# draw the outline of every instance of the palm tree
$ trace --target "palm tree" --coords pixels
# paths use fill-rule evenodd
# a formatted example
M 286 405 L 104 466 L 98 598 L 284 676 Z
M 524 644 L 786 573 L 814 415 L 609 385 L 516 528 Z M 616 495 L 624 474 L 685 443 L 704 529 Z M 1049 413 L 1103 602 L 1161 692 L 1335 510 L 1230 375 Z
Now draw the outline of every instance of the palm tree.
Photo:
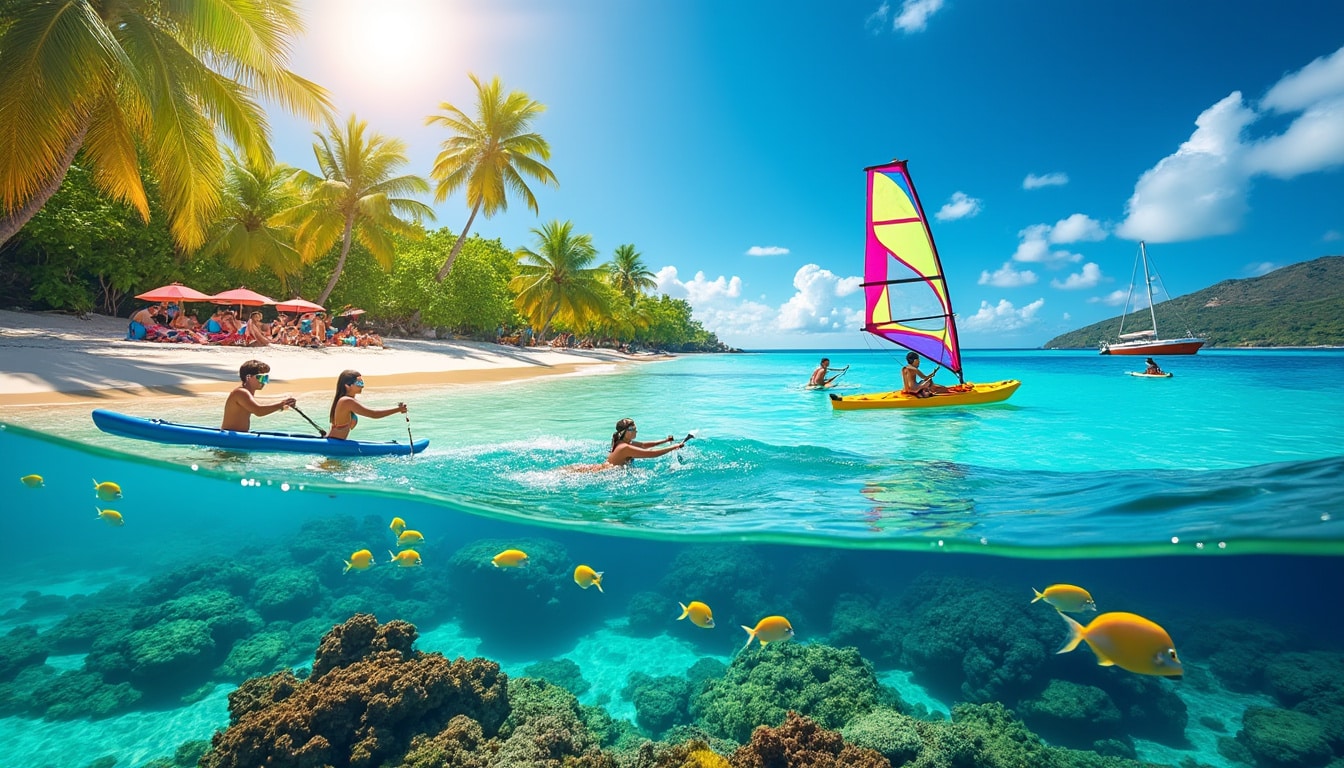
M 608 280 L 633 305 L 638 294 L 657 287 L 654 273 L 648 270 L 642 260 L 642 256 L 635 248 L 634 244 L 622 244 L 615 249 L 612 261 L 606 265 Z
M 477 89 L 477 118 L 473 119 L 451 103 L 443 102 L 438 107 L 445 113 L 426 117 L 426 125 L 443 125 L 455 134 L 441 144 L 442 148 L 435 160 L 431 175 L 436 182 L 435 203 L 443 202 L 452 192 L 465 187 L 471 214 L 435 278 L 441 283 L 450 272 L 477 214 L 483 209 L 486 219 L 507 208 L 509 190 L 522 196 L 534 213 L 540 213 L 536 199 L 523 177 L 529 176 L 544 184 L 558 184 L 555 175 L 544 163 L 550 156 L 549 145 L 541 135 L 531 132 L 531 121 L 546 108 L 518 90 L 505 95 L 498 76 L 485 85 L 473 74 L 469 74 Z
M 602 269 L 589 266 L 598 255 L 589 234 L 574 235 L 572 222 L 552 221 L 540 229 L 530 230 L 537 236 L 538 250 L 519 249 L 516 254 L 519 260 L 519 274 L 510 280 L 509 288 L 517 292 L 516 305 L 533 325 L 541 321 L 540 339 L 544 340 L 554 319 L 560 315 L 572 325 L 581 326 L 592 316 L 606 312 L 606 302 L 601 281 Z
M 249 271 L 264 267 L 280 278 L 281 284 L 287 291 L 287 279 L 301 271 L 303 259 L 293 245 L 294 227 L 284 222 L 283 213 L 301 202 L 296 189 L 290 182 L 296 169 L 283 164 L 270 165 L 250 163 L 241 160 L 231 151 L 226 150 L 228 159 L 221 212 L 209 232 L 207 243 L 202 249 L 201 255 L 212 255 L 223 251 L 230 266 Z
M 209 221 L 220 202 L 219 188 L 222 175 L 221 137 L 239 147 L 251 162 L 264 163 L 272 158 L 262 100 L 271 100 L 300 115 L 316 120 L 330 109 L 326 91 L 286 69 L 290 49 L 302 26 L 295 0 L 66 0 L 10 3 L 6 23 L 0 24 L 0 125 L 0 244 L 12 237 L 57 190 L 81 148 L 101 191 L 136 208 L 147 221 L 150 213 L 136 153 L 142 152 L 158 182 L 174 240 L 181 249 L 192 252 L 204 242 Z
M 345 265 L 353 240 L 357 238 L 386 270 L 390 270 L 394 260 L 393 234 L 417 240 L 424 232 L 416 225 L 423 219 L 434 220 L 433 210 L 424 204 L 401 195 L 430 192 L 428 182 L 417 175 L 391 175 L 407 162 L 405 142 L 374 133 L 366 137 L 367 124 L 351 114 L 343 130 L 328 119 L 328 136 L 317 132 L 314 150 L 322 176 L 299 170 L 293 178 L 306 195 L 306 200 L 286 214 L 286 220 L 297 222 L 296 240 L 305 259 L 311 260 L 329 251 L 337 240 L 341 240 L 341 252 L 330 279 L 316 302 L 323 305 L 334 289 Z M 404 220 L 401 216 L 409 216 L 415 222 Z

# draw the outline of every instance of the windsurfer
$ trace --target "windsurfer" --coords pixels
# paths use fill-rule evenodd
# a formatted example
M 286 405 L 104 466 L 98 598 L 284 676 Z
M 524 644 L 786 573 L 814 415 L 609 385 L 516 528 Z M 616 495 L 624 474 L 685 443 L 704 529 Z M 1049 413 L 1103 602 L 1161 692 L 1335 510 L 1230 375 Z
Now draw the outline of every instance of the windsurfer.
M 849 368 L 847 367 L 828 379 L 827 374 L 829 371 L 830 362 L 829 358 L 822 358 L 819 365 L 812 373 L 808 386 L 814 388 L 819 388 L 828 386 L 841 376 Z
M 938 394 L 943 394 L 949 391 L 947 387 L 933 383 L 932 379 L 939 369 L 937 368 L 929 374 L 923 374 L 919 369 L 920 357 L 916 352 L 911 352 L 906 355 L 907 364 L 902 370 L 903 387 L 902 394 L 913 395 L 917 397 L 928 397 Z

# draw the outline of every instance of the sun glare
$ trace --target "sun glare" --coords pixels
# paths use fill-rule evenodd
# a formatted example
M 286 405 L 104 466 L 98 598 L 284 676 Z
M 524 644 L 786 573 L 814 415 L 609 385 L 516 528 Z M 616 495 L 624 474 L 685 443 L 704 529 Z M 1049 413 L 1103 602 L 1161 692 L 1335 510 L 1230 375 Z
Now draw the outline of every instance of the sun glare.
M 332 90 L 339 108 L 364 110 L 408 107 L 428 113 L 441 97 L 434 94 L 435 83 L 441 81 L 445 72 L 465 71 L 467 58 L 463 54 L 463 15 L 456 4 L 437 0 L 324 0 L 312 3 L 308 11 L 305 47 L 316 51 L 318 69 L 311 76 Z

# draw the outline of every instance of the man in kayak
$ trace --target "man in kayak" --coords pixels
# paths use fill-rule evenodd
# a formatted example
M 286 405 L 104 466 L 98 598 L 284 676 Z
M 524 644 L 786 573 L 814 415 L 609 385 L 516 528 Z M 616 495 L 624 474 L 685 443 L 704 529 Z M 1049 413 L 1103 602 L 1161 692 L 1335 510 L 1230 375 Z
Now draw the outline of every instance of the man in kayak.
M 912 351 L 906 355 L 907 364 L 902 370 L 903 387 L 902 394 L 912 395 L 923 398 L 945 393 L 949 391 L 947 387 L 933 383 L 932 379 L 939 369 L 937 368 L 929 374 L 923 374 L 919 367 L 920 356 Z
M 292 396 L 276 403 L 264 405 L 256 401 L 254 395 L 269 382 L 269 364 L 256 360 L 248 360 L 239 369 L 241 384 L 230 393 L 226 402 L 221 429 L 237 431 L 250 431 L 250 416 L 265 416 L 295 405 L 296 401 Z

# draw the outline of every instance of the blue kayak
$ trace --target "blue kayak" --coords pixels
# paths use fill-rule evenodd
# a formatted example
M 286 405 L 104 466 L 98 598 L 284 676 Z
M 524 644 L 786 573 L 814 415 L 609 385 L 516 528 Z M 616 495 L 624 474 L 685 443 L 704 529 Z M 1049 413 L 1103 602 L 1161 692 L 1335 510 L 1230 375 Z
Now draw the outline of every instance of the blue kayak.
M 118 436 L 167 444 L 198 445 L 239 451 L 308 453 L 332 456 L 363 456 L 408 455 L 426 450 L 429 439 L 416 440 L 411 446 L 398 442 L 371 442 L 326 438 L 316 435 L 250 431 L 244 432 L 173 423 L 159 419 L 145 419 L 96 408 L 92 413 L 93 421 L 100 430 Z

